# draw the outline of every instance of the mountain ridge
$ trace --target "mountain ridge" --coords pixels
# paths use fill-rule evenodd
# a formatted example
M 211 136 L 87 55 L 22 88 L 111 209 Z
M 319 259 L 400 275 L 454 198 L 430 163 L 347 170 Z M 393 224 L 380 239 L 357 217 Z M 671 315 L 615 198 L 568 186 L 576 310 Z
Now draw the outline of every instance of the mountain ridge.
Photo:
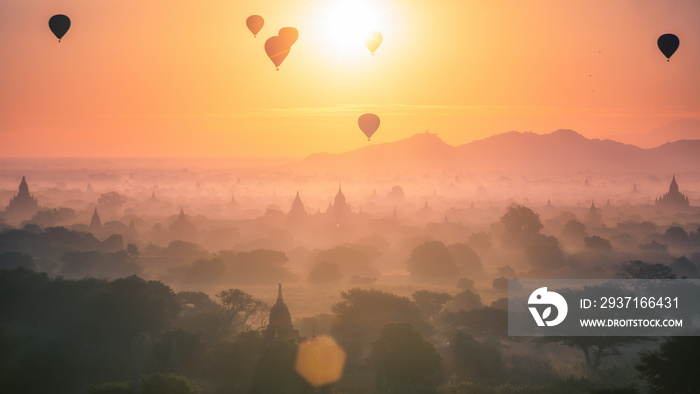
M 481 171 L 578 171 L 587 169 L 617 171 L 681 171 L 692 167 L 700 155 L 700 140 L 681 140 L 667 143 L 654 148 L 644 148 L 610 139 L 590 139 L 571 129 L 560 129 L 546 134 L 510 131 L 456 146 L 449 145 L 435 134 L 426 132 L 414 134 L 402 140 L 372 145 L 337 154 L 323 153 L 313 154 L 296 163 L 296 167 L 306 169 L 341 170 L 362 172 L 391 171 L 434 171 L 438 170 Z

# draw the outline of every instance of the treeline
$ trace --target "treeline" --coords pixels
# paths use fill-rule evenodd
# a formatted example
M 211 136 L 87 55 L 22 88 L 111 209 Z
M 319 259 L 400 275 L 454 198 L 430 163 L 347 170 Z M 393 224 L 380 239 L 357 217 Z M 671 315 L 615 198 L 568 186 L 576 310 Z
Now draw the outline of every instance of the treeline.
M 133 276 L 111 281 L 95 279 L 67 280 L 21 268 L 0 271 L 0 386 L 6 393 L 38 393 L 61 392 L 98 394 L 197 393 L 318 393 L 294 371 L 298 340 L 265 337 L 263 327 L 269 312 L 267 305 L 238 289 L 221 291 L 214 300 L 202 292 L 173 292 L 167 285 Z M 529 357 L 520 361 L 504 356 L 505 349 L 519 344 L 506 336 L 507 312 L 501 308 L 483 306 L 475 293 L 460 297 L 426 290 L 417 291 L 409 298 L 381 291 L 355 288 L 341 293 L 341 300 L 334 305 L 327 333 L 336 339 L 347 355 L 343 378 L 332 386 L 320 388 L 326 392 L 345 393 L 399 392 L 404 393 L 543 393 L 551 392 L 636 394 L 638 388 L 593 379 L 563 378 L 549 366 L 536 365 Z M 697 374 L 673 375 L 675 371 L 688 369 L 700 348 L 700 341 L 676 337 L 654 352 L 647 352 L 641 357 L 638 369 L 660 393 L 672 386 L 675 393 L 697 383 Z M 599 342 L 584 345 L 610 354 L 625 343 Z M 306 324 L 321 327 L 329 316 L 325 314 L 304 319 Z M 580 348 L 584 343 L 573 340 L 562 345 Z

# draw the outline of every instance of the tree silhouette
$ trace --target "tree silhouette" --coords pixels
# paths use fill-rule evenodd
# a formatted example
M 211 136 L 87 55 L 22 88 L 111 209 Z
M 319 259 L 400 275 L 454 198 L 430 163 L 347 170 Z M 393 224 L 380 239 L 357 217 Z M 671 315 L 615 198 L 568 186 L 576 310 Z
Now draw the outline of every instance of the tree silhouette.
M 145 375 L 141 377 L 141 389 L 139 394 L 162 394 L 166 393 L 171 394 L 200 394 L 202 390 L 184 376 L 168 373 L 155 373 L 153 374 Z
M 660 263 L 654 264 L 644 262 L 639 260 L 624 263 L 617 273 L 617 277 L 621 279 L 675 279 L 676 275 L 669 266 Z
M 525 247 L 535 240 L 543 226 L 538 215 L 529 208 L 515 204 L 508 207 L 507 212 L 501 217 L 500 221 L 504 225 L 505 229 L 502 239 L 505 245 L 520 247 Z
M 423 311 L 430 321 L 433 321 L 445 309 L 445 305 L 453 298 L 450 294 L 426 290 L 418 290 L 411 295 L 414 301 L 421 309 Z
M 389 322 L 405 322 L 409 323 L 425 335 L 432 333 L 432 327 L 425 319 L 419 307 L 408 298 L 376 290 L 367 290 L 355 288 L 341 293 L 341 301 L 333 305 L 332 309 L 337 319 L 331 332 L 346 351 L 348 364 L 358 364 L 362 361 L 360 357 L 362 350 L 366 349 L 378 336 L 382 327 Z
M 252 394 L 300 394 L 313 393 L 312 387 L 295 371 L 294 366 L 298 349 L 297 341 L 285 339 L 277 339 L 265 344 L 256 367 L 250 392 Z
M 226 317 L 229 323 L 232 327 L 234 331 L 240 326 L 246 324 L 251 316 L 252 316 L 261 308 L 265 306 L 264 302 L 238 289 L 229 289 L 219 292 L 216 296 L 221 300 Z
M 541 338 L 540 341 L 545 343 L 549 342 L 556 343 L 581 350 L 584 356 L 586 363 L 589 368 L 594 370 L 600 367 L 603 358 L 615 355 L 620 355 L 619 348 L 625 346 L 629 346 L 640 342 L 644 340 L 651 340 L 646 337 L 603 336 L 575 337 L 557 337 L 551 336 Z
M 660 345 L 657 351 L 641 353 L 640 362 L 635 367 L 640 373 L 643 378 L 647 380 L 652 393 L 696 393 L 700 384 L 700 375 L 697 371 L 697 359 L 700 352 L 700 337 L 671 337 Z
M 449 250 L 442 242 L 436 241 L 428 241 L 417 246 L 412 250 L 408 260 L 406 262 L 407 268 L 413 278 L 424 279 L 432 279 L 443 278 L 453 280 L 459 273 L 457 267 Z
M 433 377 L 441 370 L 442 360 L 431 342 L 424 340 L 420 332 L 408 323 L 399 323 L 391 322 L 382 327 L 379 338 L 373 345 L 370 358 L 376 365 L 377 386 L 384 392 L 388 391 L 403 393 L 423 392 L 432 385 Z
M 471 336 L 461 330 L 459 330 L 450 337 L 447 347 L 444 353 L 446 356 L 445 365 L 449 364 L 455 373 L 466 379 L 473 380 L 483 381 L 497 377 L 503 373 L 504 366 L 500 351 L 495 348 L 477 341 Z M 446 361 L 448 356 L 451 362 Z
M 220 393 L 230 392 L 241 393 L 250 392 L 256 366 L 266 341 L 258 331 L 247 331 L 239 334 L 234 339 L 230 338 L 218 342 L 211 350 L 206 363 L 206 375 L 214 379 L 218 384 Z

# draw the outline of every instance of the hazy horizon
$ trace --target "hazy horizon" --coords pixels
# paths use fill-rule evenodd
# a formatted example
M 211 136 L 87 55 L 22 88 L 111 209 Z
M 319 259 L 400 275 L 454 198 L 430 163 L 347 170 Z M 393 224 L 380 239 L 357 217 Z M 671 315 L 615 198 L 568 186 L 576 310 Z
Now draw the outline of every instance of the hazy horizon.
M 700 1 L 593 0 L 589 1 L 227 0 L 180 2 L 169 0 L 0 0 L 0 391 L 10 393 L 143 394 L 380 394 L 659 394 L 700 392 L 700 320 L 696 312 L 700 281 Z M 556 285 L 565 280 L 629 279 L 621 289 L 592 285 L 604 308 L 586 293 Z M 520 316 L 528 337 L 509 330 Z M 578 323 L 586 336 L 565 335 Z M 644 330 L 663 322 L 675 330 Z

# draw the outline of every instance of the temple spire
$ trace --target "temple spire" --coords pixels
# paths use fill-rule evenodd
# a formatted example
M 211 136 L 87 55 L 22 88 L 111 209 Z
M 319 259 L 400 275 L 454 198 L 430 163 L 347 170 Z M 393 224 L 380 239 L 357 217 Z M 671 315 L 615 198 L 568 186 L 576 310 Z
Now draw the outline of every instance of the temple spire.
M 677 183 L 675 179 L 675 174 L 673 174 L 672 180 L 670 185 L 669 188 L 669 192 L 671 193 L 675 193 L 679 192 L 679 188 Z

